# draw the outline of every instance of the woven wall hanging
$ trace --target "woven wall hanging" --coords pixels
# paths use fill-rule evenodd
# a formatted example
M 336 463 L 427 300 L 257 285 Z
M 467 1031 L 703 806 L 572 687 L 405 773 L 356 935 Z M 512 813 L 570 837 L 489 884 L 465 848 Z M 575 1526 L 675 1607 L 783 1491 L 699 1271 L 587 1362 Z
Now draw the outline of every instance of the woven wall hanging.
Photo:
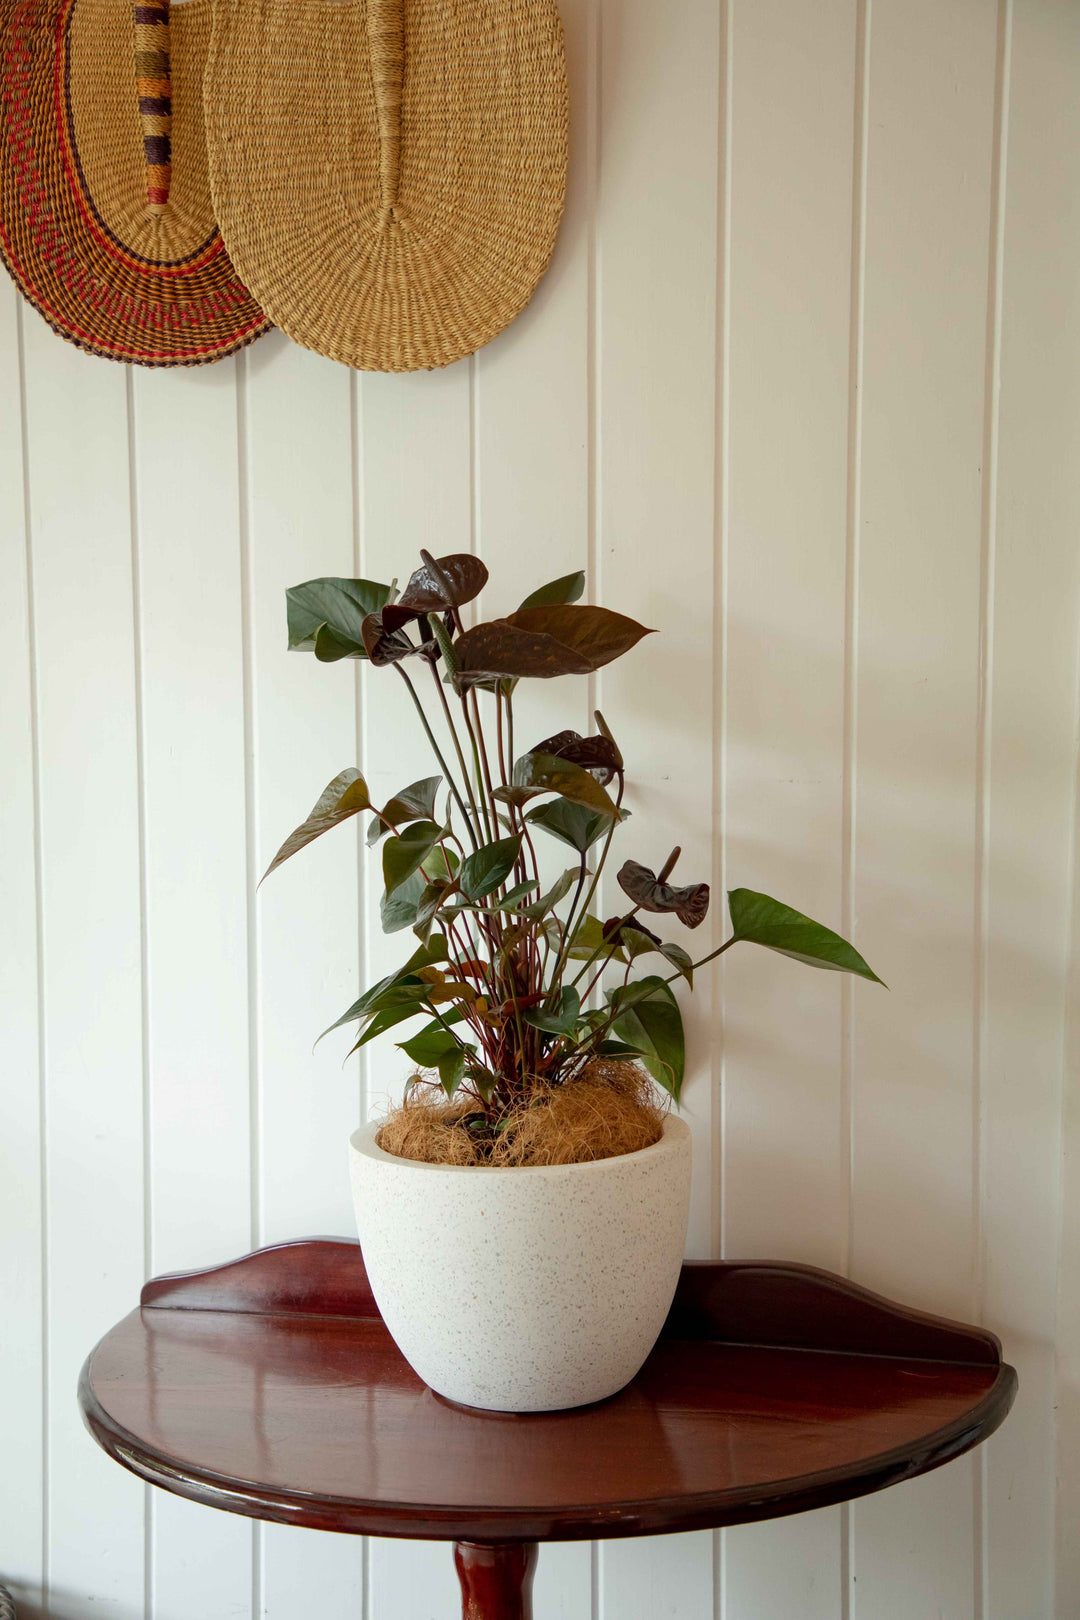
M 563 205 L 567 157 L 568 98 L 562 29 L 554 0 L 215 0 L 215 24 L 205 87 L 211 184 L 216 216 L 237 269 L 274 322 L 297 342 L 356 368 L 395 372 L 444 366 L 487 343 L 525 307 L 550 258 Z
M 188 0 L 171 12 L 164 0 L 0 0 L 0 254 L 22 292 L 59 334 L 96 355 L 153 366 L 206 364 L 233 352 L 267 330 L 269 322 L 237 278 L 214 220 L 209 189 L 201 85 L 212 26 L 211 0 Z

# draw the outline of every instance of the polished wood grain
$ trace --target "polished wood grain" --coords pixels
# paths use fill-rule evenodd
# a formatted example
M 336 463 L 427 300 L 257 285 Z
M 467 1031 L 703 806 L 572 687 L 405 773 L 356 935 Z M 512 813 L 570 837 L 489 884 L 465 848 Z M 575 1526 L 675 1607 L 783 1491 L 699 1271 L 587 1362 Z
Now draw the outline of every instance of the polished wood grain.
M 485 1544 L 459 1541 L 454 1546 L 454 1560 L 462 1591 L 463 1620 L 532 1620 L 531 1592 L 538 1551 L 536 1543 Z
M 434 1395 L 405 1363 L 375 1311 L 358 1246 L 342 1240 L 311 1240 L 271 1248 L 212 1271 L 155 1280 L 144 1289 L 143 1303 L 108 1334 L 85 1364 L 80 1393 L 86 1423 L 108 1453 L 145 1479 L 198 1501 L 250 1516 L 338 1531 L 494 1543 L 627 1536 L 708 1527 L 779 1516 L 857 1496 L 935 1467 L 984 1439 L 1006 1416 L 1016 1385 L 992 1335 L 899 1307 L 811 1267 L 760 1263 L 687 1265 L 664 1334 L 639 1376 L 621 1394 L 595 1406 L 568 1412 L 514 1415 L 459 1408 Z

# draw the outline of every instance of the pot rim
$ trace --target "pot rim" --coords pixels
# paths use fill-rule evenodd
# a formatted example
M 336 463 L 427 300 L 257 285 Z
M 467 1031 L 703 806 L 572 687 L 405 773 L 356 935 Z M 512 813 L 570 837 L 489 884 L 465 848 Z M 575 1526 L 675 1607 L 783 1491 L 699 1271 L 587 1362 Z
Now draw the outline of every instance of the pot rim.
M 419 1172 L 490 1177 L 518 1177 L 525 1175 L 579 1174 L 583 1172 L 601 1172 L 605 1169 L 669 1153 L 690 1142 L 691 1132 L 686 1120 L 669 1112 L 665 1117 L 661 1138 L 646 1148 L 602 1159 L 555 1165 L 507 1166 L 446 1165 L 410 1159 L 388 1153 L 377 1145 L 375 1138 L 382 1121 L 370 1121 L 350 1134 L 350 1146 L 352 1151 L 365 1158 Z

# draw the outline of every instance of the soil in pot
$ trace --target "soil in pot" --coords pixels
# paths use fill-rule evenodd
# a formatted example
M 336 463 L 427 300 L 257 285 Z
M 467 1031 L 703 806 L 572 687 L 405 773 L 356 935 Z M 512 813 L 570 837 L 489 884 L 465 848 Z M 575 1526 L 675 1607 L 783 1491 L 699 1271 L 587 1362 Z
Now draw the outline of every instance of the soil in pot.
M 667 1102 L 646 1072 L 634 1062 L 597 1058 L 577 1078 L 557 1086 L 536 1088 L 530 1098 L 492 1126 L 477 1109 L 475 1101 L 449 1102 L 440 1099 L 437 1085 L 420 1081 L 411 1086 L 404 1103 L 389 1115 L 378 1132 L 377 1144 L 386 1154 L 439 1165 L 490 1167 L 526 1167 L 582 1163 L 624 1155 L 652 1146 L 662 1135 Z

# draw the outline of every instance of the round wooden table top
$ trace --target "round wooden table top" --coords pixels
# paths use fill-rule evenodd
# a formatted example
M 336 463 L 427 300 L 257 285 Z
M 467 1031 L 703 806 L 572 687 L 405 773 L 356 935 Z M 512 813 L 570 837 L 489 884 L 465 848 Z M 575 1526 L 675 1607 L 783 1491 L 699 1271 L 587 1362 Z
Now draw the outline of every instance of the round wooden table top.
M 687 1265 L 663 1336 L 640 1374 L 622 1393 L 591 1408 L 518 1416 L 456 1407 L 431 1392 L 404 1362 L 378 1315 L 355 1242 L 312 1239 L 267 1249 L 215 1270 L 151 1282 L 137 1308 L 101 1340 L 84 1367 L 79 1397 L 88 1427 L 109 1455 L 150 1482 L 198 1501 L 249 1516 L 338 1531 L 490 1543 L 601 1538 L 713 1527 L 782 1515 L 864 1494 L 939 1465 L 981 1441 L 1004 1420 L 1017 1384 L 992 1334 L 909 1311 L 812 1267 L 766 1263 Z

